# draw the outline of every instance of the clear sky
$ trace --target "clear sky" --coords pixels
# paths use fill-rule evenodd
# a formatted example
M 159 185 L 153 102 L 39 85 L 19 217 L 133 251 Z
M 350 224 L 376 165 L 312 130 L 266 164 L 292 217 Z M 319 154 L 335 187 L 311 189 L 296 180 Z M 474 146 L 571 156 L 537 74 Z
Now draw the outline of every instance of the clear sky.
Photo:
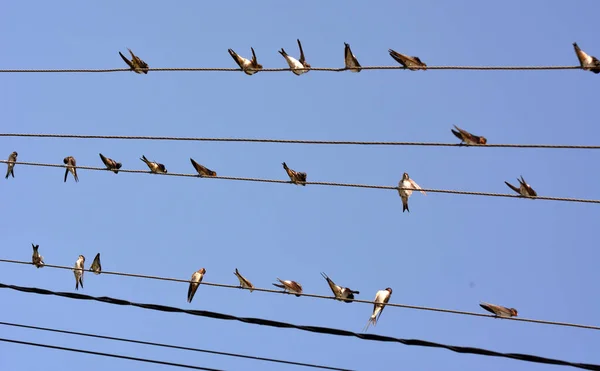
M 207 282 L 236 284 L 236 267 L 258 287 L 270 287 L 276 277 L 299 281 L 308 293 L 331 294 L 321 271 L 338 283 L 360 291 L 359 299 L 373 300 L 377 290 L 393 287 L 392 302 L 480 312 L 480 300 L 517 308 L 521 317 L 599 325 L 597 224 L 599 205 L 438 194 L 413 194 L 407 214 L 396 191 L 255 183 L 79 170 L 80 183 L 63 179 L 64 169 L 16 166 L 15 179 L 1 180 L 3 199 L 3 258 L 30 260 L 32 242 L 38 244 L 47 264 L 70 265 L 83 253 L 88 268 L 97 252 L 101 252 L 103 269 L 189 279 L 193 272 L 205 266 Z M 84 74 L 1 74 L 0 132 L 454 142 L 452 124 L 486 137 L 490 143 L 598 144 L 598 76 L 581 70 L 545 71 L 393 71 L 328 73 L 313 71 L 299 77 L 290 73 L 172 72 Z M 600 57 L 597 29 L 598 1 L 462 1 L 302 2 L 260 1 L 255 3 L 151 0 L 142 2 L 100 1 L 6 2 L 0 14 L 1 68 L 125 68 L 117 52 L 130 48 L 152 67 L 237 67 L 226 51 L 229 47 L 246 57 L 253 46 L 263 67 L 287 67 L 279 48 L 297 57 L 296 38 L 302 41 L 307 60 L 313 67 L 342 67 L 344 42 L 348 42 L 362 65 L 395 65 L 387 49 L 418 56 L 428 65 L 577 65 L 572 42 Z M 192 173 L 189 156 L 222 175 L 286 179 L 281 163 L 308 173 L 308 180 L 395 185 L 405 171 L 422 187 L 508 193 L 504 180 L 514 183 L 520 174 L 543 196 L 598 198 L 597 152 L 580 150 L 327 146 L 319 145 L 0 138 L 1 159 L 16 149 L 20 161 L 59 163 L 71 154 L 81 166 L 101 166 L 99 152 L 122 162 L 125 169 L 145 169 L 141 156 L 164 163 L 170 172 Z M 0 290 L 3 307 L 0 320 L 367 370 L 385 369 L 528 370 L 559 369 L 553 366 L 266 327 Z M 201 286 L 191 304 L 186 303 L 187 284 L 85 273 L 83 293 L 361 332 L 373 308 L 369 305 Z M 593 331 L 387 307 L 373 333 L 550 357 L 599 364 L 600 335 Z M 294 367 L 2 327 L 4 337 L 235 370 L 290 370 Z M 162 370 L 167 367 L 2 343 L 0 347 L 0 368 L 8 370 L 60 369 L 69 362 L 91 371 L 111 369 Z M 71 271 L 2 263 L 0 282 L 63 291 L 76 291 Z

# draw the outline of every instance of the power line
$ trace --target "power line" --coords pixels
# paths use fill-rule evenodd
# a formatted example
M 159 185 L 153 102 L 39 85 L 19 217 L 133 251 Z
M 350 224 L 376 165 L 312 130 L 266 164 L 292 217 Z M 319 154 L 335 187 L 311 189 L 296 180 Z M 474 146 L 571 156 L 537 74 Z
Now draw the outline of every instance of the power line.
M 466 354 L 473 354 L 514 359 L 528 362 L 568 366 L 584 369 L 600 371 L 600 365 L 581 363 L 576 363 L 560 360 L 519 353 L 502 353 L 480 348 L 448 345 L 444 344 L 415 339 L 405 339 L 373 334 L 365 334 L 327 327 L 297 325 L 289 323 L 258 318 L 244 317 L 239 317 L 227 314 L 202 310 L 190 310 L 156 304 L 139 303 L 108 297 L 95 297 L 78 293 L 58 292 L 32 287 L 24 287 L 0 283 L 0 288 L 6 288 L 22 292 L 44 295 L 50 295 L 79 300 L 88 300 L 123 306 L 132 306 L 157 311 L 175 313 L 183 313 L 195 316 L 206 317 L 221 320 L 229 320 L 258 325 L 280 328 L 288 328 L 315 333 L 349 337 L 356 337 L 363 340 L 399 343 L 406 345 L 447 349 L 454 352 Z
M 558 326 L 571 327 L 594 330 L 600 330 L 600 326 L 595 326 L 553 321 L 549 321 L 514 317 L 498 317 L 494 315 L 472 312 L 447 309 L 392 303 L 387 303 L 386 307 L 392 307 L 430 311 L 463 315 L 492 318 L 496 319 L 499 318 L 516 321 Z M 140 278 L 190 284 L 190 280 L 138 274 L 108 271 L 102 271 L 101 274 Z M 237 289 L 250 290 L 237 285 L 231 285 L 218 283 L 214 283 L 203 281 L 201 285 L 232 289 Z M 277 294 L 292 295 L 296 295 L 285 291 L 268 289 L 254 287 L 253 291 Z M 319 299 L 337 300 L 334 296 L 330 296 L 302 293 L 297 295 Z M 6 263 L 28 265 L 33 265 L 32 262 L 4 259 L 0 259 L 0 263 Z M 58 269 L 73 270 L 73 267 L 45 264 L 44 267 Z M 346 300 L 363 304 L 375 305 L 374 301 L 355 299 L 344 299 Z M 90 269 L 84 271 L 92 272 Z
M 330 140 L 306 140 L 284 139 L 241 138 L 188 137 L 160 136 L 135 136 L 113 135 L 90 135 L 72 134 L 20 133 L 0 133 L 0 137 L 28 137 L 51 138 L 90 139 L 144 140 L 179 141 L 233 142 L 266 143 L 299 144 L 338 145 L 368 145 L 391 146 L 424 146 L 447 147 L 465 147 L 468 145 L 462 145 L 458 143 L 417 142 L 383 141 L 352 141 Z M 484 145 L 469 145 L 469 147 L 492 148 L 531 148 L 554 149 L 600 149 L 600 145 L 559 145 L 537 144 L 488 144 Z
M 38 330 L 80 336 L 89 337 L 124 342 L 153 346 L 167 348 L 206 353 L 234 357 L 270 362 L 292 365 L 323 369 L 343 371 L 352 371 L 349 369 L 339 368 L 320 365 L 297 362 L 262 357 L 245 355 L 240 354 L 216 351 L 189 347 L 172 345 L 168 344 L 143 341 L 117 337 L 86 333 L 43 327 L 5 322 L 0 321 L 0 325 Z
M 525 199 L 525 197 L 515 194 L 510 194 L 483 192 L 452 190 L 422 188 L 421 190 L 432 193 L 439 193 L 465 195 L 495 197 L 501 197 Z M 392 190 L 407 189 L 417 191 L 417 189 L 392 186 L 371 185 L 347 183 L 327 182 L 314 181 L 302 183 L 308 185 L 314 185 L 344 187 Z M 294 184 L 287 180 L 281 180 L 241 177 L 217 176 L 212 177 L 201 177 L 207 179 L 217 179 L 254 182 Z M 600 200 L 594 199 L 567 198 L 561 197 L 537 196 L 533 199 L 540 200 L 585 203 L 592 203 L 599 204 Z M 199 178 L 199 174 L 172 173 L 162 174 L 154 174 L 147 170 L 129 170 L 120 168 L 118 171 L 124 173 L 136 173 L 166 176 L 186 177 Z M 63 164 L 54 164 L 27 162 L 14 162 L 14 164 L 19 165 L 49 167 L 66 168 L 67 166 Z M 76 166 L 77 169 L 100 171 L 113 171 L 103 167 Z M 8 163 L 8 160 L 0 160 L 0 163 Z M 531 200 L 532 198 L 526 198 Z

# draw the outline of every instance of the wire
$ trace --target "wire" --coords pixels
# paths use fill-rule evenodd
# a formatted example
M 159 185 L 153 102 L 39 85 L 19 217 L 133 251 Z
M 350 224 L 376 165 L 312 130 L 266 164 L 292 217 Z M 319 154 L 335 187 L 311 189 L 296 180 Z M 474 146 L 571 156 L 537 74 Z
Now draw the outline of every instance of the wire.
M 415 142 L 381 141 L 350 141 L 328 140 L 310 140 L 276 139 L 244 138 L 222 138 L 200 137 L 147 136 L 100 135 L 58 134 L 3 133 L 0 133 L 0 137 L 29 137 L 52 138 L 93 139 L 143 140 L 184 141 L 230 142 L 272 143 L 301 144 L 338 145 L 372 145 L 395 146 L 425 146 L 448 147 L 465 147 L 468 145 L 462 145 L 458 143 Z M 558 145 L 536 144 L 488 144 L 484 145 L 469 145 L 469 147 L 492 148 L 533 148 L 556 149 L 600 149 L 600 145 Z
M 561 322 L 512 317 L 498 317 L 493 315 L 471 312 L 411 305 L 402 304 L 389 303 L 385 306 L 392 307 L 421 310 L 463 315 L 492 318 L 500 318 L 510 320 L 550 325 L 596 330 L 600 330 L 600 326 L 585 325 Z M 102 271 L 101 274 L 121 276 L 184 283 L 191 283 L 190 280 L 163 277 L 147 275 L 106 271 Z M 207 282 L 203 281 L 201 285 L 224 288 L 250 290 L 240 286 Z M 254 291 L 278 294 L 295 295 L 285 291 L 260 288 L 256 287 Z M 328 296 L 313 294 L 301 293 L 300 296 L 322 299 L 337 300 L 334 296 Z M 0 259 L 0 263 L 5 263 L 29 265 L 33 265 L 33 262 L 20 261 L 5 259 Z M 73 267 L 44 264 L 44 267 L 59 269 L 74 270 Z M 373 301 L 354 299 L 344 299 L 354 302 L 372 305 L 377 304 Z M 92 272 L 90 269 L 84 271 Z
M 543 200 L 552 201 L 587 203 L 592 203 L 599 204 L 600 200 L 594 199 L 565 198 L 561 197 L 537 196 L 534 198 L 527 198 L 514 194 L 509 194 L 482 192 L 453 190 L 435 189 L 422 188 L 421 190 L 426 192 L 465 195 L 495 197 L 500 197 Z M 342 187 L 361 188 L 376 189 L 395 190 L 406 189 L 416 191 L 420 190 L 411 188 L 388 186 L 358 184 L 329 182 L 305 182 L 306 185 L 316 185 Z M 216 176 L 212 177 L 201 177 L 205 178 L 254 182 L 293 184 L 292 181 L 255 178 L 221 176 Z M 154 174 L 147 170 L 129 170 L 121 168 L 117 171 L 125 173 L 137 173 L 158 175 L 165 176 L 190 177 L 197 178 L 201 176 L 197 174 L 171 173 L 163 174 Z M 61 164 L 52 164 L 28 162 L 12 162 L 16 165 L 66 168 L 68 166 Z M 113 171 L 106 168 L 83 166 L 76 166 L 77 169 L 100 171 Z M 0 163 L 8 163 L 8 160 L 0 160 Z
M 79 300 L 91 300 L 115 305 L 132 306 L 156 311 L 176 313 L 183 313 L 195 316 L 205 317 L 222 320 L 229 320 L 258 325 L 280 328 L 288 328 L 315 333 L 349 337 L 356 337 L 363 340 L 399 343 L 406 345 L 447 349 L 453 352 L 514 359 L 529 362 L 567 366 L 584 369 L 600 371 L 600 365 L 577 363 L 525 354 L 513 353 L 502 353 L 480 348 L 449 345 L 415 339 L 405 339 L 373 334 L 363 334 L 339 329 L 316 326 L 297 325 L 289 323 L 258 318 L 240 317 L 221 313 L 202 310 L 190 310 L 156 304 L 150 304 L 131 302 L 125 300 L 108 297 L 95 297 L 78 293 L 58 292 L 32 287 L 24 287 L 0 283 L 0 288 L 6 288 L 22 292 L 44 295 L 50 295 Z
M 80 336 L 104 339 L 108 340 L 125 342 L 160 347 L 198 352 L 241 358 L 278 363 L 298 366 L 343 371 L 352 371 L 348 369 L 312 364 L 275 359 L 224 352 L 215 351 L 189 347 L 172 345 L 168 344 L 151 342 L 123 338 L 78 332 L 51 328 L 5 322 L 0 321 L 0 325 L 38 330 Z

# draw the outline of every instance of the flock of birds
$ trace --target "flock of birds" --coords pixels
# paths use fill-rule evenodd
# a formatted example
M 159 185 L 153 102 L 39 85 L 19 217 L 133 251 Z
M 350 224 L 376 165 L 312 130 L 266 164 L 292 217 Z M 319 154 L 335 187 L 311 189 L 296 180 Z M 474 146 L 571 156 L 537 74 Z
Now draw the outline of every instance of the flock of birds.
M 309 71 L 311 66 L 306 60 L 300 40 L 297 39 L 300 53 L 299 60 L 287 54 L 283 48 L 279 52 L 286 60 L 292 72 L 296 75 L 300 75 Z M 254 49 L 251 46 L 252 58 L 250 59 L 244 58 L 231 49 L 227 51 L 245 74 L 249 75 L 253 75 L 264 67 L 258 63 Z M 393 59 L 404 67 L 413 71 L 420 70 L 426 70 L 427 66 L 419 57 L 406 55 L 390 49 L 388 51 Z M 578 43 L 573 43 L 574 49 L 580 63 L 582 69 L 591 71 L 596 74 L 600 73 L 600 61 L 595 57 L 589 55 L 579 48 Z M 131 60 L 126 57 L 119 51 L 121 57 L 134 72 L 140 74 L 147 74 L 149 69 L 149 65 L 128 49 L 131 56 Z M 348 43 L 345 43 L 345 69 L 354 72 L 360 72 L 362 67 L 352 52 Z
M 363 331 L 366 331 L 371 324 L 375 326 L 385 306 L 390 300 L 392 293 L 392 288 L 388 287 L 386 289 L 377 291 L 374 301 L 374 306 L 373 311 Z M 320 273 L 327 282 L 336 300 L 351 303 L 360 292 L 352 289 L 335 284 L 325 273 Z M 483 302 L 479 305 L 484 309 L 494 314 L 499 317 L 515 317 L 519 314 L 516 309 Z M 287 293 L 300 297 L 303 292 L 303 288 L 301 284 L 292 280 L 284 280 L 277 278 L 278 283 L 273 283 L 274 287 L 282 288 Z M 202 268 L 192 274 L 187 295 L 187 302 L 191 303 L 199 286 L 203 279 L 206 272 L 206 268 Z M 80 285 L 83 290 L 83 278 L 85 270 L 85 256 L 79 255 L 75 263 L 73 268 L 76 284 L 75 289 L 78 290 Z M 41 268 L 45 265 L 43 256 L 39 254 L 39 245 L 32 244 L 33 251 L 32 258 L 32 263 L 36 268 Z M 233 273 L 239 281 L 240 288 L 246 289 L 252 292 L 256 287 L 236 269 Z M 100 259 L 100 253 L 97 253 L 89 270 L 93 273 L 97 275 L 101 274 L 102 270 Z

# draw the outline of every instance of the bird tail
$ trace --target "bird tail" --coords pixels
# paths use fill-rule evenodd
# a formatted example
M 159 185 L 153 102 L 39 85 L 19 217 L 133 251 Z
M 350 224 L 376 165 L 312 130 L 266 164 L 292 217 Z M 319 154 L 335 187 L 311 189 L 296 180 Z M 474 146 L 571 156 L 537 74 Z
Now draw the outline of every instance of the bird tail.
M 377 321 L 375 316 L 372 315 L 369 319 L 366 325 L 363 330 L 363 332 L 366 332 L 371 324 L 374 326 L 375 326 Z
M 64 182 L 66 182 L 69 170 L 68 168 L 65 169 Z
M 505 181 L 505 184 L 514 191 L 519 194 L 520 194 L 520 192 L 519 188 L 516 187 L 509 183 Z
M 408 200 L 404 200 L 404 199 L 402 200 L 403 204 L 403 212 L 406 211 L 410 212 L 408 204 Z
M 452 129 L 451 128 L 451 132 L 458 138 L 462 140 L 463 140 L 463 138 L 461 134 L 459 133 L 461 132 L 456 131 Z
M 288 55 L 283 48 L 278 52 L 284 57 L 287 57 Z

